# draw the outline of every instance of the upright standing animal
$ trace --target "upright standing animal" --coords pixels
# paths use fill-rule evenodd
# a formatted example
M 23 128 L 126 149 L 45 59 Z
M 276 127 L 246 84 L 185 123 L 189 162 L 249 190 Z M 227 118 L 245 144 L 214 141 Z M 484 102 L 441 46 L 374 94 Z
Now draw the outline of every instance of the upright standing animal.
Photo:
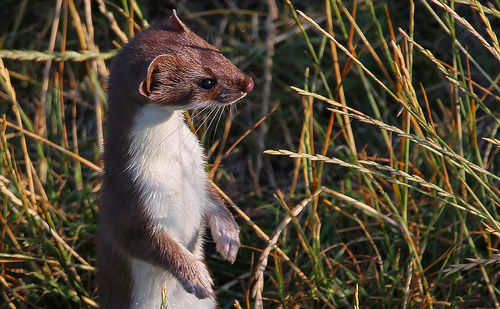
M 174 11 L 168 22 L 141 32 L 120 51 L 113 63 L 109 80 L 107 120 L 108 128 L 105 144 L 104 159 L 105 170 L 100 208 L 97 254 L 97 274 L 100 308 L 136 308 L 159 309 L 166 298 L 167 308 L 214 308 L 216 305 L 212 288 L 213 282 L 205 264 L 202 247 L 205 222 L 207 222 L 218 250 L 225 259 L 234 262 L 239 246 L 239 228 L 220 196 L 211 186 L 206 173 L 203 150 L 198 140 L 185 123 L 183 111 L 188 109 L 210 107 L 231 104 L 242 98 L 253 89 L 254 83 L 215 48 L 188 29 L 179 19 Z M 167 294 L 162 298 L 162 290 Z

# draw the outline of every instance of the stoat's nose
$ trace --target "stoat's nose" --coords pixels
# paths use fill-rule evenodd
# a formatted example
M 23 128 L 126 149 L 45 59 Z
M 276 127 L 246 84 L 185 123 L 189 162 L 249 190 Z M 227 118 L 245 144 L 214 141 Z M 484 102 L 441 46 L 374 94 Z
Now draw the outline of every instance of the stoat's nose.
M 248 93 L 252 91 L 254 87 L 254 83 L 252 79 L 249 77 L 247 77 L 243 84 L 244 85 L 242 90 L 244 93 Z

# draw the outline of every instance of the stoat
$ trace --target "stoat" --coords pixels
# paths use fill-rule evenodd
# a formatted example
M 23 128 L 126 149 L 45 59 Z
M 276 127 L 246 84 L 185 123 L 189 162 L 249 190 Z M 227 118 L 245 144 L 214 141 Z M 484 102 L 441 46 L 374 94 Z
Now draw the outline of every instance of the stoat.
M 216 304 L 212 287 L 213 282 L 204 260 L 202 244 L 205 226 L 207 222 L 219 253 L 230 262 L 234 262 L 240 245 L 238 225 L 220 197 L 210 184 L 205 169 L 206 160 L 200 142 L 185 123 L 183 110 L 231 104 L 242 98 L 254 88 L 254 82 L 223 56 L 221 52 L 195 34 L 180 21 L 175 12 L 167 22 L 140 32 L 119 52 L 112 65 L 108 89 L 107 130 L 104 154 L 104 178 L 99 210 L 99 229 L 97 241 L 97 267 L 98 295 L 101 308 L 136 308 L 159 309 L 166 299 L 166 308 L 215 308 Z

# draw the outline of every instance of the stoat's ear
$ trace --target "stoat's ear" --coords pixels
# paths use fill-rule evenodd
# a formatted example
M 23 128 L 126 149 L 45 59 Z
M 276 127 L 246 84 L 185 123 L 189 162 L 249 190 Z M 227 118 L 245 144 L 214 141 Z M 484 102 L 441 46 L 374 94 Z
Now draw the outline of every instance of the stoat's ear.
M 176 32 L 185 32 L 187 28 L 178 17 L 175 9 L 173 9 L 172 14 L 172 15 L 169 19 L 166 25 L 168 28 Z
M 145 79 L 140 83 L 139 88 L 139 93 L 147 98 L 151 98 L 151 94 L 155 86 L 155 75 L 161 69 L 166 70 L 169 64 L 173 60 L 171 55 L 160 55 L 153 59 L 153 60 L 148 66 Z
M 138 90 L 140 94 L 153 103 L 168 105 L 185 105 L 192 101 L 192 88 L 191 83 L 183 82 L 182 73 L 181 65 L 178 58 L 175 56 L 167 54 L 163 54 L 158 56 L 152 60 L 147 69 L 146 76 L 141 82 Z

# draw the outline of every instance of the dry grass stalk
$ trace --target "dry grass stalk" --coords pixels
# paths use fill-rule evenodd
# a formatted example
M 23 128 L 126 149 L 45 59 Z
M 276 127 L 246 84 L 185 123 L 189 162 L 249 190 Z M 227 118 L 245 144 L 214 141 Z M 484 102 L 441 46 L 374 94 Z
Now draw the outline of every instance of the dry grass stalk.
M 447 4 L 443 3 L 438 0 L 430 0 L 435 4 L 445 10 L 451 15 L 460 23 L 465 26 L 466 29 L 479 40 L 484 47 L 496 58 L 499 63 L 500 61 L 500 49 L 498 43 L 496 39 L 496 35 L 493 36 L 494 40 L 497 43 L 492 46 L 477 32 L 467 20 L 461 17 L 451 8 Z M 494 33 L 490 26 L 490 31 L 488 31 L 489 34 Z
M 500 254 L 493 254 L 490 258 L 486 259 L 482 259 L 468 258 L 466 259 L 471 263 L 469 263 L 450 265 L 450 267 L 442 271 L 448 276 L 457 272 L 469 270 L 475 267 L 482 265 L 486 266 L 491 264 L 500 263 Z
M 263 308 L 262 298 L 262 294 L 264 286 L 264 274 L 267 264 L 269 255 L 272 249 L 277 246 L 278 239 L 283 231 L 293 219 L 291 218 L 297 217 L 311 201 L 314 197 L 318 196 L 321 192 L 321 190 L 318 190 L 311 196 L 303 200 L 289 212 L 291 213 L 285 217 L 277 227 L 271 236 L 266 246 L 261 254 L 257 263 L 256 270 L 253 276 L 253 280 L 256 281 L 252 290 L 252 295 L 256 300 L 254 308 L 258 309 Z

